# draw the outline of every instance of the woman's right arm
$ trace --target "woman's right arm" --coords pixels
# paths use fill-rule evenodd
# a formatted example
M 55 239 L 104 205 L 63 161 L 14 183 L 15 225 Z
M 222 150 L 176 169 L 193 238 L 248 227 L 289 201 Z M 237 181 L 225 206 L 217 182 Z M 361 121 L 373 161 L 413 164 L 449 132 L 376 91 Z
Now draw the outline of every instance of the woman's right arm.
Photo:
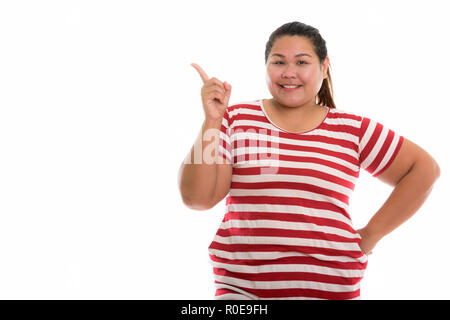
M 229 191 L 231 183 L 231 177 L 232 169 L 229 163 L 223 164 L 223 159 L 219 156 L 218 152 L 220 137 L 220 130 L 224 113 L 228 105 L 229 98 L 231 93 L 231 86 L 225 82 L 223 83 L 215 78 L 209 79 L 205 72 L 197 65 L 193 64 L 193 66 L 199 73 L 204 83 L 201 94 L 203 106 L 205 114 L 205 119 L 199 134 L 189 153 L 179 168 L 178 181 L 180 191 L 184 204 L 192 209 L 199 210 L 206 210 L 211 208 L 223 199 Z

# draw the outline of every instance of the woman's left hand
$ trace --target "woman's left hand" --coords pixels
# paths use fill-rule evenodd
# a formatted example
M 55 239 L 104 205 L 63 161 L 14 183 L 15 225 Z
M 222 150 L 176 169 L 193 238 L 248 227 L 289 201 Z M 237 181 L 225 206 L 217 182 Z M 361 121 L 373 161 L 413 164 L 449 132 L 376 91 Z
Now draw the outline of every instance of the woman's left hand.
M 360 246 L 362 251 L 367 255 L 372 254 L 372 251 L 375 247 L 379 239 L 370 235 L 366 228 L 361 228 L 363 229 L 355 230 L 360 234 L 361 238 L 361 242 Z

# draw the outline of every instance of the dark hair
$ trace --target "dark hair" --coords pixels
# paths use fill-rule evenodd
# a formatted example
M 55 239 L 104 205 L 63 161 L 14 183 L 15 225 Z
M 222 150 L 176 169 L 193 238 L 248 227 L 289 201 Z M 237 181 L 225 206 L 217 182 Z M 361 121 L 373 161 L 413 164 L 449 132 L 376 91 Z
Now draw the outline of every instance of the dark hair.
M 318 29 L 303 23 L 294 21 L 296 22 L 286 23 L 274 31 L 270 36 L 266 45 L 265 56 L 265 63 L 267 63 L 268 57 L 274 43 L 279 37 L 287 35 L 294 36 L 302 36 L 308 38 L 312 44 L 315 52 L 318 57 L 321 64 L 324 62 L 327 56 L 327 51 L 326 42 L 320 34 Z M 321 87 L 316 98 L 316 103 L 323 106 L 328 106 L 331 108 L 336 108 L 333 98 L 333 91 L 330 70 L 330 65 L 327 71 L 327 78 L 324 79 Z

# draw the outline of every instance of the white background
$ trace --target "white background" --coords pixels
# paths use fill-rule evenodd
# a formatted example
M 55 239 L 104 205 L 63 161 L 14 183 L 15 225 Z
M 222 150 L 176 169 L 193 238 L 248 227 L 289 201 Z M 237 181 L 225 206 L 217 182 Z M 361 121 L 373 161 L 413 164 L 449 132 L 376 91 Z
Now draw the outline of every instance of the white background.
M 231 103 L 271 97 L 265 85 L 264 49 L 270 33 L 284 23 L 296 20 L 316 26 L 327 41 L 337 108 L 373 118 L 423 147 L 439 162 L 442 174 L 428 200 L 415 216 L 380 242 L 370 257 L 361 292 L 363 299 L 448 299 L 450 260 L 448 256 L 449 210 L 447 206 L 449 185 L 448 118 L 450 105 L 448 95 L 450 48 L 447 35 L 450 26 L 445 1 L 192 1 L 0 1 L 0 299 L 212 299 L 214 294 L 213 277 L 207 249 L 224 214 L 224 201 L 209 211 L 193 211 L 183 206 L 177 184 L 178 169 L 200 130 L 203 114 L 200 97 L 201 80 L 189 63 L 199 63 L 209 74 L 233 85 Z M 356 228 L 362 227 L 390 194 L 391 188 L 362 171 L 351 202 L 351 213 Z

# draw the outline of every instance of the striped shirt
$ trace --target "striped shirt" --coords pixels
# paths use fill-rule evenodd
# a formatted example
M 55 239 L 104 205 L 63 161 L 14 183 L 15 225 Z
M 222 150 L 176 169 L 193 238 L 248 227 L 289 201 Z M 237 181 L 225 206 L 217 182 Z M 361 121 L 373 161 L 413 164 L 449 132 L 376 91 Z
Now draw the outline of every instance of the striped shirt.
M 360 249 L 361 238 L 352 225 L 352 220 L 348 213 L 349 198 L 353 190 L 361 167 L 377 177 L 392 163 L 404 138 L 374 120 L 330 107 L 324 121 L 312 130 L 301 133 L 292 133 L 278 127 L 267 117 L 261 100 L 228 106 L 221 125 L 219 152 L 220 158 L 232 164 L 232 181 L 229 193 L 226 198 L 226 214 L 208 250 L 213 266 L 217 299 L 358 299 L 360 295 L 360 283 L 367 265 L 367 257 Z

